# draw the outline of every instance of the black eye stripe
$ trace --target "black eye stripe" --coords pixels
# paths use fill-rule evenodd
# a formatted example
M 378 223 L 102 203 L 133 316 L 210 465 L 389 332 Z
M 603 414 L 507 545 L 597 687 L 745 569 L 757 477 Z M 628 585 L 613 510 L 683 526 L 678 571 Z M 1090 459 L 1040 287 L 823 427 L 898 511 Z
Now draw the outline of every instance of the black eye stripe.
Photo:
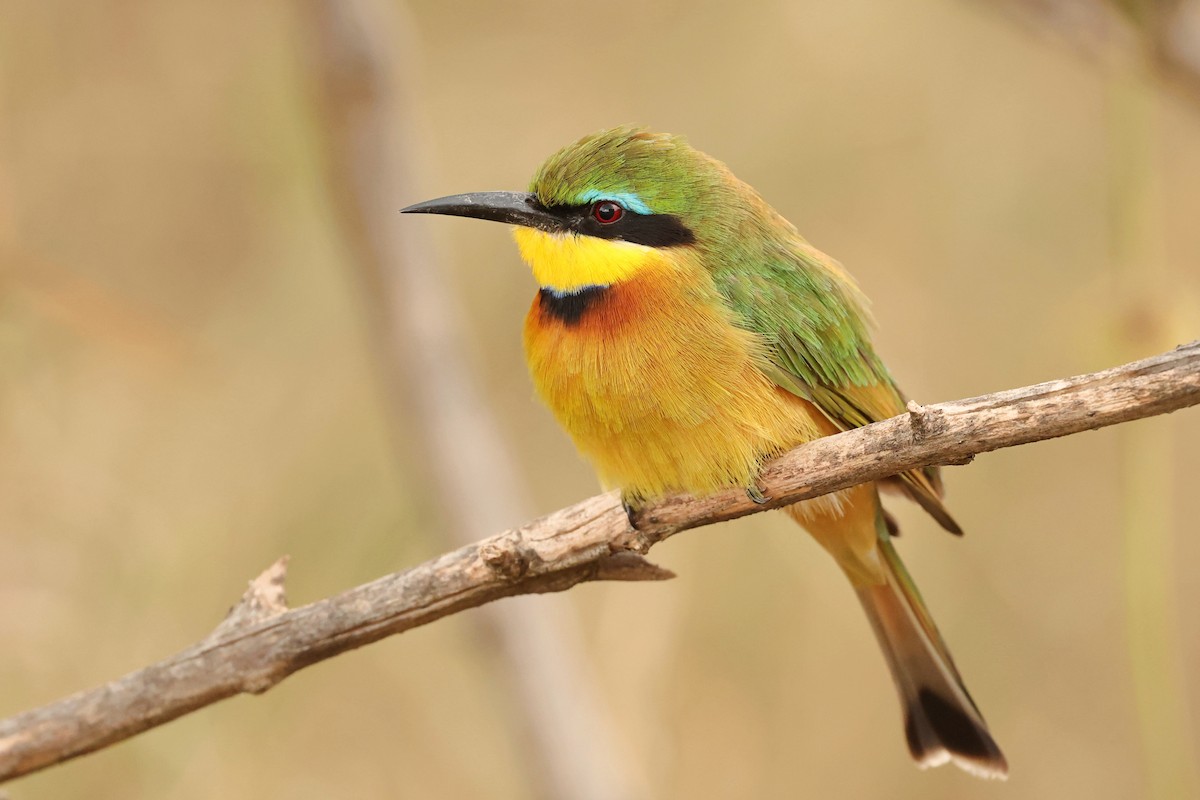
M 693 232 L 676 216 L 665 214 L 639 214 L 625 209 L 619 220 L 603 225 L 592 214 L 593 204 L 583 205 L 559 205 L 542 207 L 548 212 L 561 220 L 564 230 L 599 238 L 625 241 L 651 247 L 673 247 L 693 244 L 696 240 Z

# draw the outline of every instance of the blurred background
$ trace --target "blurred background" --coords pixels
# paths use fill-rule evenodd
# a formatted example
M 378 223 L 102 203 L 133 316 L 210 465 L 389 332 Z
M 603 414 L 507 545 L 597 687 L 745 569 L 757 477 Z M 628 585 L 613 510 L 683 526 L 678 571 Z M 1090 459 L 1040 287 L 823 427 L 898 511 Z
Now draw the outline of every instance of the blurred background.
M 1197 3 L 979 3 L 967 0 L 597 4 L 393 2 L 104 2 L 0 0 L 0 717 L 120 676 L 204 637 L 260 569 L 290 553 L 289 601 L 307 603 L 594 494 L 597 482 L 530 390 L 519 330 L 535 287 L 503 226 L 396 215 L 409 202 L 472 189 L 521 189 L 545 155 L 586 133 L 628 121 L 682 134 L 723 161 L 855 275 L 874 302 L 878 347 L 910 395 L 930 403 L 1086 372 L 1162 351 L 1200 335 L 1200 108 L 1186 55 L 1200 53 Z M 831 560 L 787 521 L 770 514 L 677 536 L 651 554 L 679 578 L 660 584 L 596 584 L 456 616 L 302 671 L 262 697 L 228 700 L 116 747 L 8 785 L 10 798 L 634 797 L 1130 798 L 1199 796 L 1200 666 L 1200 411 L 988 454 L 947 474 L 950 504 L 969 534 L 956 541 L 907 505 L 892 504 L 906 532 L 899 545 L 1013 769 L 1008 785 L 984 784 L 948 767 L 922 774 L 909 763 L 893 688 L 861 611 Z

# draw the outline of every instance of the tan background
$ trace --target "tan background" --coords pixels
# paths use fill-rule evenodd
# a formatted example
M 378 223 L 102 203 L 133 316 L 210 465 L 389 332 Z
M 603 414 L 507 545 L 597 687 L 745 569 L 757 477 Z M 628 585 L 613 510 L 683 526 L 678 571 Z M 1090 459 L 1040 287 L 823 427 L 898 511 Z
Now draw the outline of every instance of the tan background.
M 1 1 L 0 29 L 0 714 L 14 713 L 127 672 L 203 636 L 256 572 L 282 553 L 292 554 L 291 602 L 307 602 L 446 550 L 416 451 L 391 446 L 353 265 L 322 176 L 304 15 L 284 3 Z M 877 311 L 880 349 L 910 394 L 923 401 L 957 398 L 1100 368 L 1198 336 L 1200 107 L 1153 87 L 1129 64 L 1084 59 L 974 4 L 952 0 L 705 3 L 482 4 L 419 1 L 407 5 L 422 175 L 417 193 L 392 205 L 470 189 L 521 188 L 544 155 L 590 130 L 629 121 L 681 133 L 728 164 L 857 276 Z M 683 535 L 654 552 L 680 578 L 658 585 L 591 585 L 537 602 L 558 605 L 576 621 L 629 773 L 654 797 L 1126 798 L 1186 787 L 1200 727 L 1200 411 L 988 455 L 948 474 L 951 504 L 969 534 L 958 542 L 905 506 L 901 547 L 1013 767 L 1008 786 L 980 784 L 949 768 L 922 774 L 909 765 L 892 688 L 861 613 L 832 563 L 789 523 L 770 515 Z M 495 680 L 495 651 L 468 613 L 304 671 L 262 698 L 230 700 L 113 749 L 8 786 L 12 798 L 528 797 L 538 783 L 514 733 L 514 701 Z M 529 389 L 518 329 L 534 287 L 501 225 L 395 217 L 400 228 L 426 227 L 469 318 L 470 366 L 481 378 L 540 512 L 593 494 L 596 482 Z M 1160 650 L 1130 643 L 1166 614 Z M 1155 731 L 1177 744 L 1180 758 L 1153 756 Z

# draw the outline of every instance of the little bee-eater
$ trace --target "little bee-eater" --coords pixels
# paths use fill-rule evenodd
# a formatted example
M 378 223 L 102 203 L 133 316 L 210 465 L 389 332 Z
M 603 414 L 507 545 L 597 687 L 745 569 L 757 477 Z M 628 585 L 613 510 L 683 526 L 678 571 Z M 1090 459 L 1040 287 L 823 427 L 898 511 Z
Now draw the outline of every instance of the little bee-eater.
M 809 244 L 793 226 L 723 165 L 675 136 L 622 127 L 590 135 L 552 155 L 535 173 L 527 193 L 487 192 L 452 196 L 413 205 L 405 212 L 455 215 L 508 223 L 539 287 L 524 325 L 524 348 L 535 388 L 608 487 L 621 487 L 627 502 L 634 504 L 677 490 L 700 494 L 741 486 L 757 497 L 755 477 L 765 461 L 804 442 L 904 413 L 905 399 L 871 345 L 864 297 L 842 266 Z M 914 759 L 922 768 L 951 762 L 980 777 L 1004 778 L 1007 763 L 969 694 L 925 605 L 890 541 L 896 527 L 879 502 L 880 488 L 894 489 L 915 501 L 951 533 L 962 533 L 944 506 L 938 469 L 928 467 L 791 505 L 784 509 L 833 556 L 854 587 L 886 658 L 903 705 L 907 743 Z

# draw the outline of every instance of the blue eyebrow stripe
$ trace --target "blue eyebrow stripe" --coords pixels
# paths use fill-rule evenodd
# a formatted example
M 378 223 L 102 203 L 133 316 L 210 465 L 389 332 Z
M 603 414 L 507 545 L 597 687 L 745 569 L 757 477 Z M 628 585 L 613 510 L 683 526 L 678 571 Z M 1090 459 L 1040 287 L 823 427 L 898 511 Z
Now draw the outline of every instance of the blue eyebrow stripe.
M 580 195 L 580 204 L 587 204 L 602 200 L 611 200 L 617 202 L 630 211 L 642 215 L 650 215 L 654 213 L 637 194 L 630 192 L 605 192 L 594 189 L 589 189 Z

